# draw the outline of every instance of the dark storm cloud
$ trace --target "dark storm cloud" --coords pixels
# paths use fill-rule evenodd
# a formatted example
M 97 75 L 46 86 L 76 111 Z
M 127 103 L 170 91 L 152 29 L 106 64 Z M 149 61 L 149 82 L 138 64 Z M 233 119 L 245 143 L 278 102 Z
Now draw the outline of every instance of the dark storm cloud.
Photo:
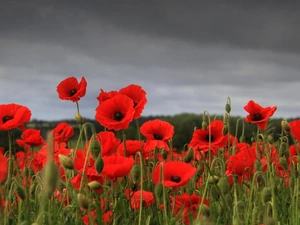
M 297 107 L 297 84 L 299 85 L 300 60 L 299 3 L 295 1 L 174 1 L 168 0 L 148 1 L 41 1 L 2 1 L 0 9 L 0 75 L 1 79 L 0 90 L 1 102 L 5 103 L 13 101 L 27 105 L 31 108 L 35 117 L 44 119 L 51 118 L 67 118 L 75 112 L 74 103 L 58 100 L 56 89 L 57 83 L 69 76 L 85 76 L 88 82 L 87 94 L 80 103 L 84 115 L 93 119 L 97 102 L 96 97 L 102 87 L 106 91 L 117 90 L 131 83 L 139 84 L 147 91 L 148 103 L 144 111 L 145 115 L 168 114 L 183 112 L 202 112 L 207 109 L 213 113 L 223 113 L 227 95 L 232 98 L 234 114 L 245 115 L 243 107 L 250 99 L 254 99 L 263 105 L 280 105 L 277 116 L 299 115 Z M 22 94 L 15 95 L 16 90 Z

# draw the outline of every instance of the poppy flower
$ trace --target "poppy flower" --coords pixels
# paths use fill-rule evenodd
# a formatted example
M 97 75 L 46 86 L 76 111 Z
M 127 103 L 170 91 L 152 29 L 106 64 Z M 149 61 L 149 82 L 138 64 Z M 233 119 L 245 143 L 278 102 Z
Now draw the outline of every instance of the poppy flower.
M 172 187 L 173 188 L 179 187 L 184 185 L 190 181 L 191 177 L 195 174 L 197 169 L 189 164 L 182 162 L 177 161 L 173 162 L 169 161 L 171 162 L 166 162 L 162 163 L 163 165 L 163 173 L 164 179 L 162 183 L 166 188 Z M 154 169 L 152 173 L 152 179 L 155 184 L 161 183 L 162 179 L 160 176 L 161 165 L 159 163 Z
M 290 130 L 291 133 L 294 138 L 299 142 L 300 142 L 300 120 L 296 120 L 289 122 Z
M 171 208 L 175 203 L 174 208 L 174 214 L 176 215 L 182 211 L 182 219 L 185 225 L 186 224 L 190 224 L 190 217 L 192 217 L 195 219 L 196 219 L 198 211 L 198 208 L 201 203 L 202 199 L 202 197 L 195 194 L 189 195 L 191 194 L 185 193 L 181 194 L 183 195 L 177 196 L 176 195 L 175 201 L 173 196 L 170 196 L 171 200 Z M 206 198 L 203 203 L 207 206 L 209 206 L 210 205 L 208 200 Z
M 29 170 L 31 168 L 36 173 L 40 171 L 44 168 L 45 163 L 43 162 L 46 160 L 46 156 L 39 154 L 39 152 L 34 152 L 28 151 L 26 152 L 22 151 L 18 151 L 16 154 L 16 161 L 20 169 L 24 169 L 26 164 L 26 166 Z
M 192 147 L 196 150 L 199 150 L 203 152 L 208 152 L 209 148 L 210 148 L 212 152 L 216 155 L 219 148 L 223 148 L 227 145 L 228 137 L 227 135 L 223 135 L 222 131 L 224 126 L 223 122 L 219 120 L 213 120 L 215 121 L 211 121 L 210 125 L 205 129 L 207 130 L 202 129 L 198 129 L 194 131 L 192 138 L 188 146 L 188 148 Z
M 72 102 L 77 102 L 81 99 L 80 98 L 85 96 L 86 92 L 87 83 L 84 77 L 83 76 L 80 82 L 74 77 L 69 77 L 62 81 L 61 81 L 57 87 L 57 91 L 60 99 L 65 100 L 74 101 Z
M 167 142 L 173 137 L 174 133 L 174 126 L 169 123 L 168 122 L 157 119 L 153 120 L 151 120 L 144 123 L 142 125 L 140 128 L 140 131 L 143 136 L 145 136 L 147 142 L 145 148 L 146 152 L 152 151 L 155 148 L 163 148 L 169 151 L 169 147 Z
M 102 89 L 100 89 L 100 93 L 97 98 L 99 102 L 99 104 L 103 103 L 104 101 L 113 97 L 116 95 L 121 94 L 117 91 L 112 91 L 106 92 Z
M 18 145 L 22 147 L 31 146 L 40 146 L 46 144 L 45 140 L 43 138 L 40 134 L 40 130 L 33 129 L 29 128 L 31 129 L 27 129 L 24 131 L 23 132 L 21 136 L 22 139 L 20 140 L 16 140 Z
M 0 183 L 4 181 L 6 179 L 8 170 L 8 160 L 4 155 L 0 153 L 0 166 L 1 164 L 0 171 Z
M 133 118 L 135 111 L 133 107 L 133 103 L 132 99 L 124 95 L 117 95 L 99 104 L 99 105 L 96 109 L 96 113 L 95 117 L 98 122 L 103 126 L 110 130 L 114 130 L 117 131 L 123 129 L 127 129 L 129 125 Z
M 148 191 L 142 190 L 142 191 L 140 190 L 132 192 L 131 193 L 130 189 L 127 189 L 125 192 L 127 198 L 130 199 L 131 208 L 136 210 L 140 209 L 141 205 L 140 204 L 140 199 L 142 196 L 142 207 L 147 207 L 154 204 L 154 197 L 153 193 Z
M 135 113 L 133 116 L 134 119 L 138 119 L 140 116 L 143 110 L 145 105 L 147 102 L 146 96 L 146 92 L 143 90 L 141 86 L 133 84 L 130 84 L 130 85 L 119 90 L 119 94 L 123 94 L 129 97 L 133 100 L 134 104 Z
M 58 124 L 57 124 L 55 128 L 52 130 L 54 138 L 55 141 L 59 143 L 63 142 L 67 142 L 69 138 L 73 136 L 74 134 L 74 128 L 66 123 L 67 122 L 62 122 Z
M 249 113 L 245 119 L 245 122 L 253 124 L 257 124 L 258 128 L 262 130 L 265 130 L 266 128 L 268 119 L 273 115 L 277 108 L 276 106 L 270 107 L 266 107 L 264 108 L 260 105 L 256 103 L 252 100 L 251 99 L 245 107 L 244 105 L 244 109 Z
M 126 156 L 128 157 L 137 155 L 135 154 L 140 151 L 142 154 L 143 152 L 145 143 L 141 141 L 137 140 L 126 140 Z M 117 151 L 118 155 L 125 156 L 124 143 L 123 141 L 122 143 L 120 143 L 117 149 Z
M 4 131 L 10 130 L 15 128 L 19 128 L 23 130 L 25 130 L 25 128 L 24 123 L 29 122 L 31 117 L 31 112 L 27 107 L 20 105 L 12 103 L 10 104 L 4 104 L 0 105 L 0 130 L 6 130 Z
M 91 211 L 89 214 L 84 215 L 82 218 L 82 220 L 84 223 L 86 225 L 92 224 L 97 225 L 96 221 L 97 215 L 96 210 Z M 108 211 L 102 214 L 102 217 L 103 223 L 100 224 L 108 225 L 106 224 L 111 224 L 111 223 L 113 219 L 113 213 L 110 209 L 110 211 Z M 89 221 L 90 218 L 94 219 L 93 220 L 93 222 Z
M 126 157 L 115 155 L 111 155 L 113 156 L 105 156 L 103 157 L 104 167 L 102 171 L 102 175 L 107 177 L 110 180 L 115 180 L 116 178 L 125 176 L 129 174 L 132 167 L 134 163 L 134 160 L 130 158 L 126 158 Z

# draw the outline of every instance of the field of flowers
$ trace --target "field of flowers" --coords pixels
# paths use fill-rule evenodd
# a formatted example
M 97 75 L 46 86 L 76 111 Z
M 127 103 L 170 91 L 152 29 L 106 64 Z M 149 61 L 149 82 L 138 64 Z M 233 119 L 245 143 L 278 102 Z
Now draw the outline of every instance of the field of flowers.
M 12 103 L 0 105 L 0 130 L 6 132 L 9 143 L 9 149 L 1 148 L 0 157 L 0 225 L 51 225 L 55 224 L 84 225 L 100 224 L 111 225 L 183 225 L 218 224 L 247 225 L 300 224 L 300 169 L 299 165 L 300 135 L 300 120 L 282 121 L 282 129 L 278 139 L 273 138 L 269 120 L 277 110 L 276 106 L 263 107 L 251 99 L 245 106 L 245 116 L 241 122 L 252 124 L 254 133 L 250 143 L 245 143 L 244 132 L 238 138 L 230 133 L 230 125 L 231 101 L 227 99 L 222 120 L 211 118 L 208 112 L 204 110 L 201 128 L 195 128 L 191 141 L 180 149 L 173 148 L 172 143 L 174 128 L 171 123 L 158 119 L 151 120 L 139 125 L 139 119 L 147 102 L 146 93 L 139 85 L 131 84 L 119 90 L 105 92 L 101 89 L 98 97 L 99 105 L 95 107 L 95 118 L 106 130 L 98 133 L 92 123 L 85 122 L 80 112 L 79 101 L 85 96 L 87 85 L 85 78 L 68 77 L 57 85 L 57 92 L 60 99 L 74 102 L 75 118 L 79 125 L 80 133 L 75 146 L 69 147 L 69 140 L 74 134 L 74 128 L 65 122 L 60 123 L 43 138 L 39 130 L 25 127 L 31 118 L 31 111 L 25 106 Z M 125 132 L 132 120 L 136 122 L 138 140 L 126 139 Z M 17 140 L 13 134 L 14 129 L 22 129 L 22 135 Z M 122 132 L 122 138 L 117 138 L 114 132 Z M 23 151 L 16 151 L 16 146 L 21 146 Z

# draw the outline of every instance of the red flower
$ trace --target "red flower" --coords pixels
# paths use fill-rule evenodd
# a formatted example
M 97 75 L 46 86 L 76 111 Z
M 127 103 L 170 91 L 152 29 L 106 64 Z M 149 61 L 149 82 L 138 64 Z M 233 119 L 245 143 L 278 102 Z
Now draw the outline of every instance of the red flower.
M 82 220 L 84 223 L 86 225 L 92 224 L 97 225 L 96 220 L 97 216 L 96 214 L 96 210 L 92 211 L 88 214 L 87 214 L 82 217 Z M 104 225 L 108 224 L 112 224 L 111 223 L 113 219 L 113 215 L 112 217 L 113 214 L 112 211 L 108 211 L 103 214 L 102 213 L 102 217 Z M 90 222 L 89 220 L 90 216 L 93 220 L 93 222 Z
M 31 112 L 27 107 L 20 105 L 12 103 L 10 104 L 4 104 L 0 105 L 0 130 L 10 130 L 15 128 L 19 128 L 23 130 L 25 130 L 25 128 L 24 123 L 29 122 L 31 117 Z
M 129 125 L 133 118 L 135 111 L 133 107 L 133 100 L 128 97 L 124 95 L 117 95 L 99 104 L 99 105 L 96 109 L 96 113 L 95 117 L 98 122 L 103 126 L 108 128 L 109 130 L 113 130 L 117 131 L 123 129 L 127 129 Z
M 40 134 L 40 130 L 32 129 L 26 129 L 22 134 L 21 136 L 22 140 L 16 140 L 19 146 L 24 147 L 26 146 L 24 145 L 31 146 L 40 146 L 46 144 L 45 140 L 43 138 Z
M 58 124 L 57 125 L 52 131 L 54 136 L 54 140 L 59 143 L 63 142 L 67 142 L 69 138 L 73 136 L 74 134 L 74 130 L 72 126 L 69 126 L 66 122 L 62 122 Z
M 121 93 L 117 92 L 119 91 L 114 91 L 106 92 L 102 89 L 100 89 L 100 93 L 97 98 L 99 102 L 99 104 L 103 103 L 104 101 L 113 97 Z
M 291 133 L 295 139 L 299 142 L 300 142 L 300 120 L 295 120 L 291 122 L 289 122 L 290 130 Z
M 143 154 L 144 147 L 145 143 L 138 140 L 126 140 L 126 156 L 128 157 L 137 155 L 135 154 L 140 151 Z M 124 146 L 124 142 L 120 143 L 117 149 L 118 154 L 122 156 L 125 156 Z
M 57 91 L 60 99 L 65 100 L 74 101 L 72 102 L 77 102 L 81 99 L 80 98 L 85 96 L 86 92 L 87 83 L 84 77 L 83 76 L 79 84 L 78 81 L 75 77 L 69 77 L 62 81 L 61 81 L 57 87 Z
M 145 147 L 145 151 L 147 152 L 151 151 L 155 148 L 163 148 L 169 151 L 169 147 L 167 142 L 173 137 L 174 133 L 174 127 L 169 123 L 168 122 L 157 119 L 153 120 L 151 120 L 146 122 L 140 127 L 140 131 L 142 135 L 146 137 L 147 142 Z
M 97 134 L 96 141 L 97 139 L 100 143 L 101 148 L 101 152 L 102 156 L 107 156 L 111 155 L 116 152 L 117 149 L 121 141 L 119 138 L 116 138 L 114 133 L 109 131 L 102 131 L 104 132 L 100 132 Z M 100 140 L 99 138 L 100 136 Z
M 164 180 L 163 182 L 160 176 L 161 165 L 159 164 L 156 166 L 152 174 L 152 179 L 155 184 L 162 183 L 166 188 L 173 187 L 179 187 L 184 185 L 189 182 L 190 178 L 195 174 L 197 169 L 194 167 L 190 165 L 183 162 L 164 162 L 163 164 L 162 162 L 163 168 L 163 172 Z
M 140 116 L 143 110 L 145 105 L 147 102 L 146 96 L 146 92 L 140 86 L 133 84 L 130 85 L 124 88 L 120 89 L 119 93 L 122 94 L 123 94 L 129 97 L 133 100 L 134 104 L 135 113 L 133 117 L 134 119 L 138 119 Z
M 131 192 L 131 191 L 127 189 L 126 192 L 126 197 L 131 200 L 130 201 L 131 207 L 136 210 L 140 209 L 140 199 L 142 194 L 142 203 L 143 203 L 142 207 L 147 207 L 154 204 L 154 196 L 152 192 L 146 191 L 145 190 L 141 191 L 139 190 L 132 193 Z
M 263 108 L 263 107 L 256 103 L 252 100 L 251 99 L 245 107 L 244 105 L 244 109 L 249 113 L 245 119 L 245 122 L 255 124 L 257 124 L 258 128 L 262 130 L 265 130 L 266 128 L 268 119 L 273 115 L 277 108 L 276 106 L 271 107 L 267 107 Z
M 115 180 L 116 178 L 121 177 L 128 175 L 134 163 L 134 160 L 130 158 L 127 158 L 122 156 L 112 155 L 113 156 L 109 156 L 103 157 L 104 167 L 102 171 L 102 175 L 107 177 L 107 178 L 111 180 Z
M 188 148 L 192 147 L 196 150 L 200 150 L 203 152 L 207 152 L 209 148 L 211 149 L 214 154 L 217 154 L 218 149 L 221 148 L 225 147 L 227 143 L 228 137 L 227 135 L 223 135 L 222 131 L 224 126 L 223 122 L 218 120 L 213 120 L 215 121 L 211 121 L 210 125 L 206 128 L 206 130 L 202 129 L 198 129 L 194 131 L 192 138 L 188 146 Z M 209 136 L 210 138 L 210 144 L 209 141 Z
M 3 156 L 4 155 L 0 153 L 0 166 L 1 164 L 0 169 L 0 183 L 4 181 L 6 178 L 8 170 L 8 160 L 7 158 Z

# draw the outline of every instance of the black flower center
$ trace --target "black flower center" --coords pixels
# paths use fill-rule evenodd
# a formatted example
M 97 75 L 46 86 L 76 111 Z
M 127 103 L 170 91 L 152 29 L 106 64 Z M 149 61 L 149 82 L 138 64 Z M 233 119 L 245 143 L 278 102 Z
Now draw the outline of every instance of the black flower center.
M 154 139 L 159 140 L 163 140 L 163 136 L 159 134 L 155 134 L 153 135 Z
M 207 142 L 211 141 L 212 143 L 214 141 L 214 137 L 211 135 L 207 134 L 205 138 Z M 210 141 L 209 139 L 210 136 Z
M 138 104 L 139 103 L 134 102 L 134 107 L 133 105 L 134 109 Z
M 259 121 L 263 119 L 263 117 L 260 113 L 256 113 L 252 116 L 252 120 L 255 121 Z
M 124 115 L 120 112 L 115 112 L 113 116 L 113 119 L 119 121 L 121 121 L 124 117 Z
M 181 181 L 181 177 L 177 176 L 171 176 L 170 180 L 176 183 L 179 183 Z
M 15 117 L 7 115 L 3 117 L 2 120 L 3 124 L 8 121 L 14 118 Z
M 71 97 L 77 93 L 77 90 L 75 89 L 71 89 L 69 92 L 69 93 Z

